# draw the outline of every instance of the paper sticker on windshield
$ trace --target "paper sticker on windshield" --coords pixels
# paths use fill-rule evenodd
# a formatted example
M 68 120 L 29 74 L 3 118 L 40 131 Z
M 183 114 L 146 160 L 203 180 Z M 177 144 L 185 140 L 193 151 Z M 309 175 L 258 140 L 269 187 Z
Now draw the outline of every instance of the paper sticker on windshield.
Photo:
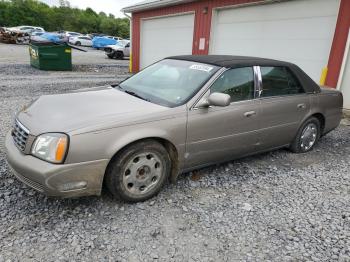
M 191 64 L 190 69 L 203 71 L 208 72 L 209 72 L 214 68 L 212 67 L 203 65 L 195 64 L 193 65 L 192 66 Z

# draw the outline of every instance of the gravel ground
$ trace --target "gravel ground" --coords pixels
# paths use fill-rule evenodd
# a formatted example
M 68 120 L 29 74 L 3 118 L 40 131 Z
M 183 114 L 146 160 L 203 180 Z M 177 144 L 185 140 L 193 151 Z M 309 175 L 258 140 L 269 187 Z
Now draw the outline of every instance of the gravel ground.
M 337 129 L 323 138 L 312 152 L 300 155 L 281 150 L 203 169 L 193 173 L 181 175 L 176 185 L 169 185 L 156 197 L 143 203 L 128 204 L 115 200 L 106 192 L 100 197 L 90 197 L 75 199 L 65 199 L 47 198 L 14 179 L 5 161 L 4 144 L 4 135 L 10 129 L 13 113 L 34 98 L 43 94 L 66 92 L 73 89 L 113 83 L 127 77 L 126 61 L 116 61 L 108 66 L 97 64 L 86 66 L 83 62 L 72 72 L 40 72 L 23 63 L 7 56 L 10 63 L 0 63 L 0 256 L 0 261 L 216 261 L 350 261 L 350 127 L 346 121 Z M 0 58 L 4 56 L 0 49 Z

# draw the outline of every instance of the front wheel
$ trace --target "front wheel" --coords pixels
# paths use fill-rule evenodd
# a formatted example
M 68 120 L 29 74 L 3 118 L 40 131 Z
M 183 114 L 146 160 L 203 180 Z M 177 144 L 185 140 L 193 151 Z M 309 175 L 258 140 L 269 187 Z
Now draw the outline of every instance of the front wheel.
M 114 58 L 114 54 L 107 54 L 107 56 L 109 59 L 113 59 Z
M 81 41 L 80 43 L 79 41 L 74 44 L 77 46 L 81 46 Z
M 305 121 L 300 128 L 295 138 L 290 147 L 291 151 L 297 153 L 304 153 L 309 151 L 313 149 L 314 146 L 318 141 L 320 137 L 321 133 L 320 122 L 317 118 L 313 117 L 311 117 Z
M 123 52 L 118 51 L 117 53 L 116 51 L 115 58 L 119 60 L 120 60 L 124 58 L 124 56 Z
M 158 194 L 168 179 L 171 169 L 171 161 L 167 150 L 158 142 L 151 140 L 146 140 L 131 145 L 119 152 L 116 158 L 111 161 L 107 170 L 106 177 L 106 184 L 110 192 L 115 196 L 129 202 L 135 202 L 144 201 Z

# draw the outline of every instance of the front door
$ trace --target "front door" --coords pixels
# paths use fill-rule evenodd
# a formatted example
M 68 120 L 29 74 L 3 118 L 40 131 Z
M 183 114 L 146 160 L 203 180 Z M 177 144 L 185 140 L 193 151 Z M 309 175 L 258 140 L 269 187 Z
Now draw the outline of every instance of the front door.
M 188 111 L 188 117 L 186 155 L 185 154 L 186 161 L 185 168 L 193 168 L 231 159 L 251 153 L 256 150 L 257 138 L 257 134 L 259 127 L 259 118 L 260 112 L 258 100 L 254 99 L 255 93 L 254 73 L 252 67 L 244 67 L 225 71 L 213 84 L 207 94 L 215 92 L 225 93 L 231 95 L 231 104 L 226 107 L 195 108 Z

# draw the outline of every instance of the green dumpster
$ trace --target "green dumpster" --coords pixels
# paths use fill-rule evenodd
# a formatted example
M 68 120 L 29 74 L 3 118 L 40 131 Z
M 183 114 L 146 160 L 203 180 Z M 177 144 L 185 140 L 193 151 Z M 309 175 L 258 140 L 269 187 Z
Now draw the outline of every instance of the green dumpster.
M 59 45 L 50 43 L 32 43 L 29 47 L 30 61 L 30 65 L 41 70 L 55 70 L 59 71 L 68 70 L 72 70 L 72 66 L 71 47 L 67 45 L 63 44 Z

